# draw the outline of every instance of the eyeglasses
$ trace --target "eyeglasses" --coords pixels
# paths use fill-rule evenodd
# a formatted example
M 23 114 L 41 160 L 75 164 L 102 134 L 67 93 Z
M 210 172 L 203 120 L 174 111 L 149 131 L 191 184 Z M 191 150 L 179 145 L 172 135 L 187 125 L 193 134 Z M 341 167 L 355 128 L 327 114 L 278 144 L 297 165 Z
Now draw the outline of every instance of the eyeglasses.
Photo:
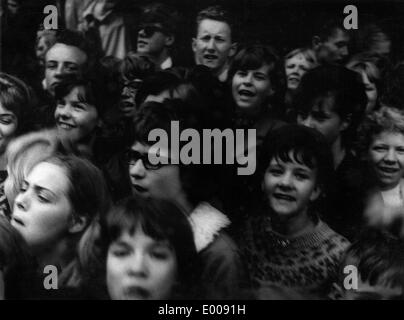
M 168 164 L 165 164 L 160 162 L 157 164 L 152 164 L 149 160 L 149 154 L 147 153 L 141 153 L 137 151 L 133 150 L 128 150 L 125 155 L 126 160 L 128 164 L 132 166 L 136 164 L 138 160 L 142 160 L 142 162 L 144 166 L 147 170 L 157 170 L 164 166 L 168 165 L 170 162 L 170 158 L 166 158 L 168 159 Z M 158 156 L 162 159 L 164 157 Z
M 152 37 L 156 32 L 160 32 L 166 34 L 166 30 L 163 28 L 162 28 L 158 26 L 150 25 L 148 26 L 140 26 L 138 33 L 140 33 L 142 30 L 145 37 L 148 38 Z

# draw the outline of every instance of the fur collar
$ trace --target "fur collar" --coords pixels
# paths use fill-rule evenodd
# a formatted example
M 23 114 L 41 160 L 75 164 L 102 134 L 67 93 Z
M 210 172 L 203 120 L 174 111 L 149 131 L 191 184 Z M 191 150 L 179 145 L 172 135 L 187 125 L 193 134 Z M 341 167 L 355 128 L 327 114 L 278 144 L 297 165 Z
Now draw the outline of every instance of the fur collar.
M 201 202 L 193 211 L 189 217 L 189 220 L 193 229 L 195 245 L 198 253 L 199 252 L 206 248 L 213 241 L 220 231 L 230 225 L 230 221 L 227 216 L 206 202 Z

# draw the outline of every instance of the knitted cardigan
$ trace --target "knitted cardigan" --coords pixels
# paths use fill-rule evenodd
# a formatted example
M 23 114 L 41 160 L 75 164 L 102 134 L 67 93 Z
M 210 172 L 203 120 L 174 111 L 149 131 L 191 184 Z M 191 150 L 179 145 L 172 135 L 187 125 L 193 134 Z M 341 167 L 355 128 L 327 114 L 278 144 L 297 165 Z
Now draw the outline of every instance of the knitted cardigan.
M 326 223 L 319 221 L 312 232 L 304 234 L 290 240 L 272 230 L 268 218 L 261 218 L 251 223 L 246 235 L 242 252 L 253 287 L 260 289 L 271 288 L 262 298 L 271 298 L 268 292 L 272 292 L 279 297 L 279 291 L 288 290 L 293 298 L 297 296 L 305 299 L 312 298 L 317 299 L 326 297 L 336 276 L 341 256 L 349 244 L 348 240 L 330 229 Z

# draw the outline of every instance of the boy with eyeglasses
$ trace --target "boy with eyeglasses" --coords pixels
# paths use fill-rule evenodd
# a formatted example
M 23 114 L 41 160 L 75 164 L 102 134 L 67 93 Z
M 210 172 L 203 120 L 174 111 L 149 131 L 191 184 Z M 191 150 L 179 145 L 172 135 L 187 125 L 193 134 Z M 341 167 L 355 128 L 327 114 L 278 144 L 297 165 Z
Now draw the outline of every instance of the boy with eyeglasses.
M 146 55 L 158 68 L 162 70 L 170 68 L 173 66 L 173 60 L 171 54 L 171 50 L 175 42 L 176 29 L 178 25 L 179 16 L 176 10 L 162 3 L 154 3 L 145 7 L 140 18 L 140 23 L 137 36 L 137 53 Z

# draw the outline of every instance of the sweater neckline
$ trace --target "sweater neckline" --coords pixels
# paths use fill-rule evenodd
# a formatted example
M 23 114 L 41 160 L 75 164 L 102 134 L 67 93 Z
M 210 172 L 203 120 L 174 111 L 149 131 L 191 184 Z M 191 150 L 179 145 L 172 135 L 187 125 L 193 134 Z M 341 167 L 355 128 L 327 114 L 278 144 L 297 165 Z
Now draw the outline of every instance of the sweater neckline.
M 271 240 L 272 246 L 277 247 L 284 248 L 293 246 L 295 248 L 300 248 L 311 247 L 317 244 L 327 238 L 330 234 L 330 229 L 327 224 L 320 220 L 311 231 L 293 238 L 289 238 L 275 231 L 271 228 L 270 223 L 267 223 L 265 229 L 265 233 Z

